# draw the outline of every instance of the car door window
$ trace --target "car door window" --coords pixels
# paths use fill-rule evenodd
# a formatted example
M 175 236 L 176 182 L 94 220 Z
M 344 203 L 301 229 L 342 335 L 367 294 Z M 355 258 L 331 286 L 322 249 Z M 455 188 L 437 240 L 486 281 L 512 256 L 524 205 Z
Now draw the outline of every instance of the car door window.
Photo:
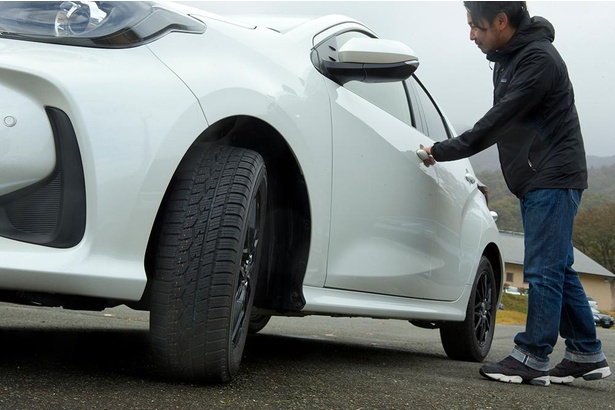
M 365 83 L 357 81 L 351 81 L 343 85 L 344 87 L 405 123 L 412 126 L 412 121 L 408 98 L 404 84 L 401 81 L 389 83 Z M 337 54 L 337 50 L 352 38 L 370 38 L 367 34 L 356 31 L 349 31 L 340 34 L 324 44 L 320 47 L 328 47 L 323 51 L 329 54 L 333 53 Z M 323 54 L 319 47 L 319 53 Z M 331 57 L 336 59 L 336 55 Z
M 346 88 L 370 102 L 408 125 L 413 125 L 412 123 L 408 100 L 404 86 L 402 82 L 382 83 L 364 83 L 356 81 L 352 81 L 344 85 Z
M 432 99 L 415 75 L 405 81 L 408 86 L 411 103 L 412 114 L 416 118 L 415 127 L 424 134 L 428 136 L 435 141 L 442 141 L 447 139 L 452 136 L 438 108 L 434 103 Z

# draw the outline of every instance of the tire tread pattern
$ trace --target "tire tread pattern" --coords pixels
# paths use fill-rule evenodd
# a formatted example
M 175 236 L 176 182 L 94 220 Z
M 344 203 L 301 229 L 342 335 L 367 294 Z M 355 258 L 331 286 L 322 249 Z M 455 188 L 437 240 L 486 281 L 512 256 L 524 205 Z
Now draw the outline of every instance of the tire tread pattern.
M 241 259 L 243 227 L 251 198 L 251 192 L 260 174 L 265 172 L 263 160 L 257 153 L 243 149 L 213 145 L 202 151 L 189 153 L 176 173 L 165 201 L 152 289 L 150 321 L 151 346 L 155 360 L 162 369 L 176 377 L 194 380 L 221 382 L 229 381 L 237 371 L 241 357 L 234 357 L 229 331 L 238 266 Z

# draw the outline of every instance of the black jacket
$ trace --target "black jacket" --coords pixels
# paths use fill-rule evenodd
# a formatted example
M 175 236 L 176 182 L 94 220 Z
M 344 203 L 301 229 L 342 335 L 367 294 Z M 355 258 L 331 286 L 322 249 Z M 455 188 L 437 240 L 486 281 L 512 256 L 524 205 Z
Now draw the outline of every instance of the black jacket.
M 494 105 L 470 130 L 456 137 L 433 145 L 431 152 L 436 161 L 451 161 L 471 156 L 497 143 L 502 171 L 510 192 L 521 198 L 531 190 L 555 188 L 587 189 L 587 171 L 584 147 L 579 121 L 574 102 L 574 94 L 565 63 L 553 45 L 554 28 L 546 19 L 527 15 L 505 47 L 487 55 L 488 60 L 495 62 L 493 79 L 494 83 Z

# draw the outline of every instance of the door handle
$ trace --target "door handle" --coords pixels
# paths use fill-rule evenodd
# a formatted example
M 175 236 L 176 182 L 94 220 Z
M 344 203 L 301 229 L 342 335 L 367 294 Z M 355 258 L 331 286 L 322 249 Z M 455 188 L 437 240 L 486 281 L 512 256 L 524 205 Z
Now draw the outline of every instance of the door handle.
M 424 165 L 427 167 L 434 165 L 435 165 L 435 161 L 431 155 L 429 154 L 423 149 L 424 147 L 421 143 L 419 149 L 415 151 L 416 155 L 420 158 Z
M 472 184 L 476 183 L 476 179 L 472 174 L 468 173 L 466 173 L 465 178 L 470 184 Z
M 426 151 L 422 149 L 418 149 L 417 151 L 416 149 L 416 155 L 423 161 L 428 160 L 429 158 L 429 156 Z

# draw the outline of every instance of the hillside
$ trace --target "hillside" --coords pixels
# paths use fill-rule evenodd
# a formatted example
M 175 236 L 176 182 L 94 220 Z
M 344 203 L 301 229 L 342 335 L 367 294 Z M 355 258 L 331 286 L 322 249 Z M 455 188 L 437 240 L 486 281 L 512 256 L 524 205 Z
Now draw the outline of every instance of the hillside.
M 591 208 L 613 202 L 615 202 L 615 164 L 610 166 L 605 166 L 598 168 L 589 168 L 588 173 L 588 182 L 589 188 L 584 192 L 583 197 L 582 208 Z M 475 169 L 477 177 L 489 188 L 490 196 L 491 201 L 498 201 L 509 196 L 512 200 L 517 200 L 508 190 L 500 170 L 490 171 L 478 171 Z
M 494 171 L 498 171 L 500 168 L 497 149 L 494 145 L 486 150 L 474 156 L 470 160 L 476 172 Z M 615 165 L 615 156 L 601 157 L 600 156 L 588 155 L 587 158 L 587 164 L 589 169 L 598 169 Z
M 589 187 L 584 193 L 575 222 L 575 226 L 573 240 L 574 246 L 586 255 L 610 271 L 615 272 L 615 157 L 588 157 L 588 183 Z M 508 191 L 497 161 L 497 153 L 492 150 L 472 159 L 478 179 L 488 187 L 490 199 L 489 208 L 498 214 L 497 226 L 501 230 L 516 232 L 523 232 L 519 203 L 518 199 Z
M 490 208 L 499 214 L 498 227 L 502 230 L 507 230 L 517 232 L 522 232 L 522 227 L 519 209 L 518 200 L 508 191 L 497 162 L 497 152 L 488 152 L 480 154 L 471 160 L 475 169 L 478 178 L 489 188 L 490 198 Z M 590 157 L 588 159 L 588 167 L 589 189 L 583 194 L 583 198 L 579 212 L 580 212 L 615 202 L 615 157 Z M 495 153 L 495 167 L 492 166 Z M 599 166 L 597 164 L 608 164 Z

